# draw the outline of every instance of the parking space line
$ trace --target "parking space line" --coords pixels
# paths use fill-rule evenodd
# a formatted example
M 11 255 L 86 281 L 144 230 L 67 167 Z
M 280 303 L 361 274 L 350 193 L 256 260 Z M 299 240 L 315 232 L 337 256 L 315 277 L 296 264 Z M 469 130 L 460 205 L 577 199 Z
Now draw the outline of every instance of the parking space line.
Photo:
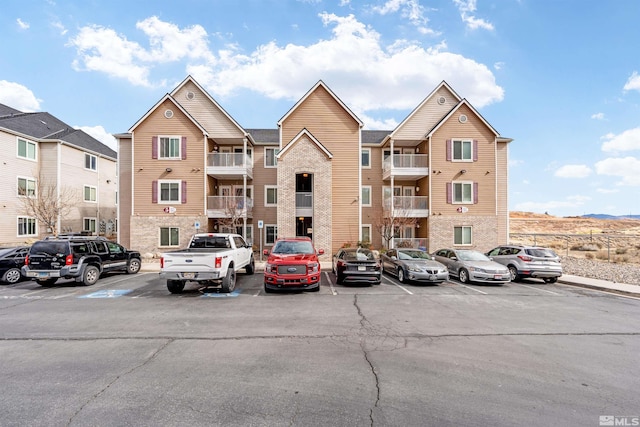
M 328 272 L 325 272 L 325 276 L 327 279 L 329 283 L 330 289 L 333 296 L 338 295 L 338 293 L 336 289 L 334 288 L 333 283 L 330 276 Z
M 535 287 L 522 284 L 518 284 L 521 286 L 523 286 L 527 288 L 537 290 L 542 292 L 546 292 L 551 294 L 559 296 L 560 294 L 547 290 L 543 289 L 540 289 Z
M 407 293 L 411 295 L 415 294 L 414 293 L 390 279 L 385 277 L 384 279 L 389 283 L 390 283 L 395 286 L 398 287 Z
M 578 286 L 565 283 L 556 283 L 556 285 L 566 286 L 580 289 L 585 290 L 602 293 L 629 299 L 640 300 L 640 298 L 623 294 L 619 293 L 606 291 L 587 287 L 582 286 Z
M 488 295 L 488 293 L 484 292 L 469 286 L 465 285 L 461 283 L 457 283 L 461 286 L 471 290 L 475 291 L 484 295 Z

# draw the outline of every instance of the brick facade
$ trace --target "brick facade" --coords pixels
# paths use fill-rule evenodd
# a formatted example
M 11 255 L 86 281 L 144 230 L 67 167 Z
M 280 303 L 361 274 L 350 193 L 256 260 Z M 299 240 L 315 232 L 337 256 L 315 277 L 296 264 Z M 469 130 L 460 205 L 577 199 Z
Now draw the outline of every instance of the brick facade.
M 470 246 L 464 245 L 464 248 L 475 249 L 483 252 L 496 246 L 496 242 L 500 242 L 501 240 L 498 235 L 498 228 L 499 220 L 497 216 L 468 216 L 462 213 L 455 216 L 446 216 L 434 215 L 429 218 L 430 235 L 429 244 L 429 251 L 431 252 L 443 248 L 462 247 L 459 245 L 454 245 L 453 236 L 453 229 L 457 226 L 471 226 L 473 231 L 472 234 L 472 243 Z

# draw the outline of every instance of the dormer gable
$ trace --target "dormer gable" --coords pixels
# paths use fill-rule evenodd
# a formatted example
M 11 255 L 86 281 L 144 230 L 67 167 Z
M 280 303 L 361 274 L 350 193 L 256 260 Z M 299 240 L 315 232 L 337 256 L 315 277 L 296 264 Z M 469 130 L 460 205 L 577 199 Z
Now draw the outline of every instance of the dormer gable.
M 278 154 L 276 157 L 280 159 L 297 144 L 305 139 L 305 137 L 327 158 L 332 160 L 333 154 L 325 147 L 305 128 L 301 131 L 288 143 L 284 147 Z

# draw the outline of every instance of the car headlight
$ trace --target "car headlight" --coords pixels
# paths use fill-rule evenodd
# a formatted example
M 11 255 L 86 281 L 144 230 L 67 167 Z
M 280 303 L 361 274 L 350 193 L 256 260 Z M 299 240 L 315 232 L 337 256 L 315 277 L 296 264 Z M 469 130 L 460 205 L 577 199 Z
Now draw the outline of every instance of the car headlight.
M 468 268 L 472 271 L 478 272 L 480 273 L 484 273 L 488 272 L 484 269 L 475 267 L 472 267 Z
M 408 270 L 414 272 L 422 272 L 422 268 L 421 270 L 420 268 L 415 266 L 410 266 L 412 267 L 408 267 Z

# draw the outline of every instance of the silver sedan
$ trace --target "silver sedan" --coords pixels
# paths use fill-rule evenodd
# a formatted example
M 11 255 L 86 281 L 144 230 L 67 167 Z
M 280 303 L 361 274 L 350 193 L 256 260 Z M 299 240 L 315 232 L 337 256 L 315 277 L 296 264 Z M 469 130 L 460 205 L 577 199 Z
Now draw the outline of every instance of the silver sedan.
M 447 266 L 450 275 L 458 278 L 462 283 L 475 282 L 495 284 L 502 284 L 510 282 L 511 276 L 509 270 L 505 266 L 491 260 L 485 255 L 479 251 L 462 249 L 441 249 L 433 253 L 436 260 Z
M 431 254 L 419 249 L 401 248 L 390 250 L 380 256 L 382 263 L 383 271 L 397 276 L 400 282 L 412 281 L 438 284 L 448 280 L 449 275 L 446 267 L 442 264 L 433 260 Z

